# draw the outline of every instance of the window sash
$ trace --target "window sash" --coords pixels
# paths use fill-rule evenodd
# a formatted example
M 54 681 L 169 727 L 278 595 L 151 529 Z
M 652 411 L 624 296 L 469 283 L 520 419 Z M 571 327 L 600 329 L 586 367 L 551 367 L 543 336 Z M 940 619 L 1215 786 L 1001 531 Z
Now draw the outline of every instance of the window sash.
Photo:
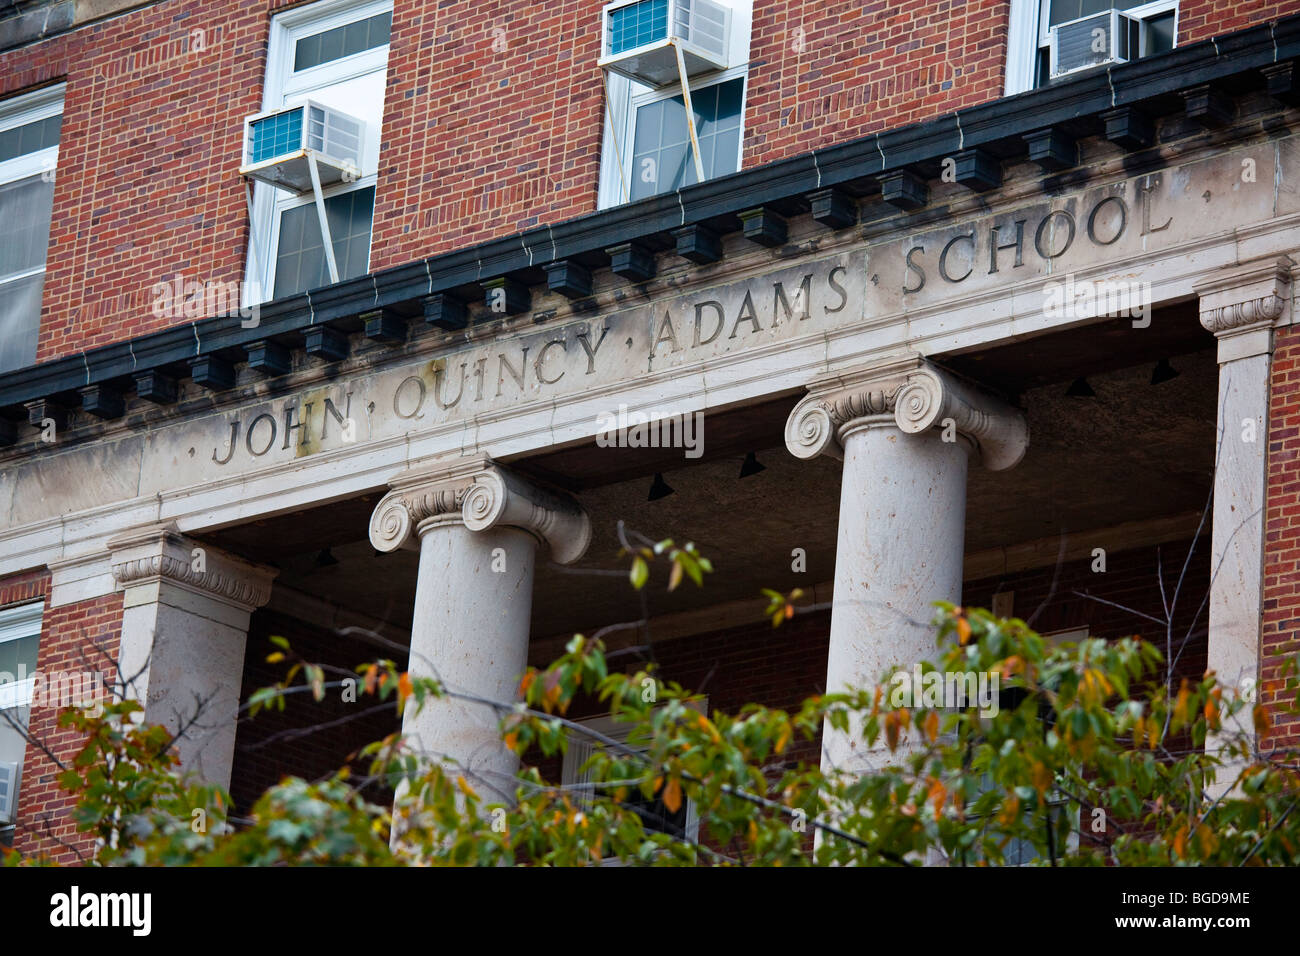
M 6 100 L 0 100 L 0 131 L 7 131 L 56 117 L 62 117 L 64 85 L 60 84 L 52 87 Z M 0 184 L 22 179 L 53 170 L 57 163 L 58 143 L 36 151 L 25 153 L 0 161 Z
M 632 201 L 632 184 L 637 174 L 633 167 L 637 115 L 641 108 L 657 101 L 682 95 L 680 85 L 673 84 L 661 89 L 653 89 L 616 74 L 608 77 L 609 113 L 613 118 L 612 126 L 606 115 L 602 169 L 597 207 L 604 209 Z M 741 79 L 742 83 L 735 170 L 742 168 L 745 127 L 745 109 L 748 90 L 748 63 L 694 80 L 690 86 L 692 96 L 709 88 L 736 79 Z M 688 151 L 687 159 L 693 169 L 693 160 Z
M 1178 0 L 1154 0 L 1154 2 L 1136 3 L 1125 9 L 1124 5 L 1128 0 L 1111 0 L 1112 5 L 1103 9 L 1119 8 L 1127 16 L 1140 20 L 1145 20 L 1154 15 L 1171 11 L 1175 12 L 1175 43 L 1177 35 L 1177 20 Z M 1038 48 L 1041 49 L 1050 45 L 1050 29 L 1051 25 L 1049 21 L 1051 0 L 1041 0 L 1039 7 L 1038 22 Z M 1069 22 L 1067 19 L 1059 22 Z M 1145 45 L 1145 35 L 1143 41 Z
M 375 74 L 386 75 L 389 43 L 297 71 L 293 70 L 298 40 L 393 11 L 393 0 L 323 0 L 276 16 L 272 20 L 262 112 L 281 110 L 323 89 Z M 280 227 L 285 211 L 314 200 L 314 196 L 295 196 L 262 183 L 253 186 L 252 239 L 249 245 L 242 305 L 249 306 L 272 299 L 278 282 L 275 269 L 280 257 L 279 242 Z M 322 190 L 326 200 L 346 192 L 377 187 L 377 172 L 369 172 L 354 181 Z M 367 141 L 378 145 L 382 121 L 382 98 L 379 116 L 372 121 L 365 115 L 357 116 L 370 127 Z

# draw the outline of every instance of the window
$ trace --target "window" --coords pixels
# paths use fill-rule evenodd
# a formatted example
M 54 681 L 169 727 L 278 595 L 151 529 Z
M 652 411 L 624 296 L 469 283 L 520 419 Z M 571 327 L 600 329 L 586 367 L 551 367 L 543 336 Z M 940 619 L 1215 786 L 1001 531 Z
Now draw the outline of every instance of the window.
M 63 86 L 59 86 L 0 102 L 0 373 L 26 367 L 35 361 L 53 198 L 62 110 Z
M 606 71 L 608 102 L 598 206 L 604 208 L 674 190 L 698 181 L 689 135 L 683 94 L 679 80 L 657 88 L 613 71 Z M 730 2 L 730 39 L 726 60 L 732 67 L 694 77 L 689 86 L 705 179 L 710 179 L 740 170 L 752 3 L 748 0 Z M 610 12 L 610 41 L 614 51 L 637 47 L 644 39 L 662 33 L 667 4 L 643 3 Z
M 643 98 L 635 105 L 630 199 L 635 200 L 698 182 L 690 144 L 683 95 L 654 94 Z M 739 166 L 742 107 L 745 80 L 744 76 L 692 90 L 692 104 L 705 178 L 711 178 L 737 171 Z
M 279 110 L 310 99 L 360 120 L 364 125 L 359 177 L 324 188 L 325 210 L 340 280 L 368 273 L 392 9 L 391 0 L 326 0 L 278 15 L 272 21 L 263 111 Z M 254 188 L 245 305 L 285 297 L 330 284 L 318 213 L 312 193 L 300 195 L 258 182 Z
M 645 830 L 663 832 L 676 838 L 694 841 L 698 838 L 699 823 L 693 801 L 685 800 L 675 813 L 669 812 L 661 798 L 648 799 L 634 787 L 630 787 L 622 805 L 640 813 Z M 564 757 L 561 784 L 570 787 L 591 782 L 591 773 L 582 769 L 598 745 L 589 738 L 574 734 L 570 741 Z M 635 724 L 617 720 L 608 715 L 578 722 L 596 732 L 620 742 L 626 742 Z M 690 701 L 686 706 L 703 711 L 707 708 L 707 701 Z
M 17 810 L 18 787 L 26 744 L 26 735 L 32 699 L 43 608 L 43 600 L 0 610 L 0 844 L 12 845 L 13 824 Z
M 1012 0 L 1006 82 L 1006 91 L 1008 95 L 1047 85 L 1051 82 L 1051 29 L 1055 26 L 1115 9 L 1137 22 L 1136 49 L 1128 54 L 1129 59 L 1154 55 L 1172 50 L 1176 44 L 1177 21 L 1177 0 L 1056 0 Z

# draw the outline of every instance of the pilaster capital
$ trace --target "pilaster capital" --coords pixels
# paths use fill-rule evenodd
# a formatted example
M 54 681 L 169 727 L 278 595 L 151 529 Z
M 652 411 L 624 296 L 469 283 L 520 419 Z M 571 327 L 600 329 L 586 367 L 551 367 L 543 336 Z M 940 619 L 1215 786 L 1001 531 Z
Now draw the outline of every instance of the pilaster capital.
M 1199 298 L 1200 321 L 1205 328 L 1220 338 L 1274 325 L 1286 315 L 1292 294 L 1292 261 L 1286 257 L 1269 258 L 1222 270 L 1195 284 L 1193 288 Z
M 372 515 L 369 534 L 372 545 L 382 553 L 416 545 L 418 538 L 443 520 L 459 520 L 472 532 L 497 527 L 511 527 L 530 532 L 549 548 L 553 559 L 562 564 L 573 563 L 584 554 L 591 540 L 590 520 L 582 506 L 568 496 L 542 489 L 487 458 L 473 458 L 446 464 L 419 467 L 403 472 L 390 481 L 391 491 L 379 502 Z
M 201 593 L 248 611 L 265 605 L 270 598 L 272 582 L 278 571 L 245 560 L 213 546 L 196 541 L 179 532 L 173 522 L 163 522 L 134 529 L 108 540 L 112 574 L 117 586 L 122 589 L 166 582 L 188 590 Z
M 863 423 L 893 424 L 906 434 L 918 434 L 950 424 L 977 449 L 985 466 L 994 471 L 1008 469 L 1020 461 L 1028 446 L 1028 428 L 1024 413 L 997 399 L 982 393 L 915 354 L 894 361 L 865 368 L 822 376 L 808 385 L 809 394 L 794 407 L 785 426 L 786 447 L 797 457 L 809 459 L 825 453 L 840 458 L 846 431 Z

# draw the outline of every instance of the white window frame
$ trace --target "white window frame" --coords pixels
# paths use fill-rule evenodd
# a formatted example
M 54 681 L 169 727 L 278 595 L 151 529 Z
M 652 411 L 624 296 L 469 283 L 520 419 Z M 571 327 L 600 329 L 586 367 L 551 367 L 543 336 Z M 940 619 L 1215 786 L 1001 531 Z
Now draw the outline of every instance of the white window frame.
M 33 637 L 39 641 L 42 631 L 44 598 L 34 601 L 0 609 L 0 644 Z M 35 681 L 35 669 L 33 673 L 23 678 L 0 684 L 0 712 L 26 707 L 31 708 Z M 21 788 L 23 767 L 23 761 L 21 755 L 16 763 L 13 812 L 16 818 L 17 806 L 16 800 Z M 12 829 L 13 823 L 0 819 L 0 829 Z M 11 730 L 7 719 L 0 717 L 0 729 Z
M 567 788 L 573 788 L 588 782 L 588 774 L 582 772 L 582 767 L 601 745 L 598 741 L 571 732 L 562 763 L 561 784 Z M 610 714 L 574 721 L 597 733 L 624 744 L 637 725 L 635 721 L 619 720 Z M 686 798 L 687 809 L 684 830 L 685 838 L 694 843 L 698 841 L 699 823 L 697 808 L 693 800 Z M 707 699 L 696 701 L 683 701 L 684 706 L 707 714 Z M 590 790 L 578 793 L 578 800 L 588 800 Z M 628 745 L 630 749 L 643 753 L 646 748 Z
M 63 114 L 66 84 L 56 85 L 0 101 L 0 132 Z M 38 175 L 53 176 L 57 167 L 59 144 L 0 162 L 0 184 L 12 183 Z M 48 256 L 45 264 L 5 278 L 5 284 L 45 274 L 48 264 Z M 39 317 L 37 329 L 39 335 Z
M 0 609 L 0 644 L 35 637 L 39 640 L 41 633 L 44 603 L 42 599 L 37 601 Z M 35 677 L 34 672 L 21 679 L 16 678 L 12 682 L 0 683 L 0 710 L 7 710 L 19 707 L 30 706 L 32 702 Z
M 382 71 L 386 74 L 390 43 L 295 72 L 293 68 L 297 40 L 393 10 L 393 0 L 321 0 L 275 16 L 271 22 L 262 112 L 275 111 L 304 100 L 319 88 Z M 275 276 L 281 216 L 289 209 L 315 202 L 312 194 L 296 195 L 260 182 L 254 185 L 252 218 L 242 305 L 251 306 L 274 298 Z M 351 191 L 377 188 L 378 169 L 362 167 L 360 178 L 321 189 L 323 200 Z M 380 142 L 384 104 L 380 102 L 378 123 L 371 123 L 367 117 L 356 117 L 366 122 L 366 141 Z
M 682 94 L 680 83 L 673 83 L 659 89 L 640 83 L 614 71 L 606 71 L 607 108 L 603 112 L 602 160 L 597 195 L 598 210 L 625 204 L 630 198 L 636 109 L 651 102 Z M 690 82 L 691 93 L 739 77 L 744 77 L 736 170 L 741 170 L 743 161 L 752 21 L 752 0 L 718 0 L 730 8 L 731 39 L 728 49 L 728 62 L 736 64 L 726 70 L 699 75 Z
M 1048 6 L 1049 0 L 1011 0 L 1008 36 L 1008 50 L 1005 74 L 1005 96 L 1033 90 L 1040 51 L 1050 44 Z M 1175 12 L 1174 43 L 1176 48 L 1180 14 L 1178 0 L 1154 0 L 1148 3 L 1123 11 L 1125 15 L 1144 21 L 1152 16 L 1171 11 Z M 1140 35 L 1142 47 L 1138 57 L 1146 56 L 1147 32 L 1144 25 Z

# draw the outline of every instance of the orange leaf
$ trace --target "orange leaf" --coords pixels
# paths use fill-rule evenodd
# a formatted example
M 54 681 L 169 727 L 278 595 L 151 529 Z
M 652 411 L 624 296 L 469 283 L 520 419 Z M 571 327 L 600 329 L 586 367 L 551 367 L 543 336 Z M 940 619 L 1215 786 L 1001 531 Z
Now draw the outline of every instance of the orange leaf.
M 463 775 L 458 775 L 457 780 L 457 784 L 460 790 L 468 797 L 477 798 L 477 794 L 470 786 Z
M 526 696 L 529 689 L 536 679 L 536 671 L 531 669 L 524 673 L 520 683 L 520 692 L 521 696 Z
M 959 617 L 956 623 L 956 627 L 961 645 L 967 644 L 971 637 L 971 627 L 968 620 L 964 617 Z
M 940 724 L 939 714 L 937 710 L 930 710 L 925 719 L 924 728 L 928 739 L 932 742 L 936 740 L 938 735 Z
M 506 734 L 504 738 L 505 745 L 512 751 L 516 750 L 518 742 L 518 734 L 512 731 Z
M 946 789 L 942 783 L 938 778 L 934 778 L 928 793 L 927 797 L 933 804 L 934 810 L 934 814 L 936 821 L 940 819 L 942 808 L 947 795 Z
M 682 800 L 681 786 L 677 778 L 672 778 L 664 789 L 662 798 L 665 805 L 669 812 L 674 814 L 679 810 Z
M 1031 782 L 1041 799 L 1045 799 L 1048 788 L 1054 783 L 1054 776 L 1049 768 L 1041 762 L 1035 762 L 1031 770 Z
M 892 751 L 897 748 L 899 736 L 899 728 L 900 720 L 898 711 L 890 711 L 886 713 L 884 720 L 886 740 L 888 748 Z
M 372 695 L 375 691 L 376 679 L 378 672 L 378 666 L 375 664 L 371 664 L 366 671 L 364 681 L 365 692 Z
M 1173 842 L 1173 848 L 1176 855 L 1181 859 L 1186 859 L 1188 829 L 1185 824 L 1179 828 L 1175 834 Z
M 1001 810 L 998 815 L 999 822 L 1006 826 L 1010 826 L 1018 819 L 1020 802 L 1018 797 L 1013 793 L 1009 793 L 1007 798 Z
M 774 747 L 774 752 L 778 754 L 782 753 L 787 745 L 792 735 L 792 731 L 791 726 L 787 724 L 781 730 Z
M 1271 720 L 1266 708 L 1262 703 L 1256 705 L 1253 711 L 1253 719 L 1256 732 L 1262 735 L 1268 733 L 1272 726 Z
M 398 691 L 399 701 L 403 702 L 412 694 L 412 683 L 409 672 L 404 672 L 399 676 L 398 687 Z

